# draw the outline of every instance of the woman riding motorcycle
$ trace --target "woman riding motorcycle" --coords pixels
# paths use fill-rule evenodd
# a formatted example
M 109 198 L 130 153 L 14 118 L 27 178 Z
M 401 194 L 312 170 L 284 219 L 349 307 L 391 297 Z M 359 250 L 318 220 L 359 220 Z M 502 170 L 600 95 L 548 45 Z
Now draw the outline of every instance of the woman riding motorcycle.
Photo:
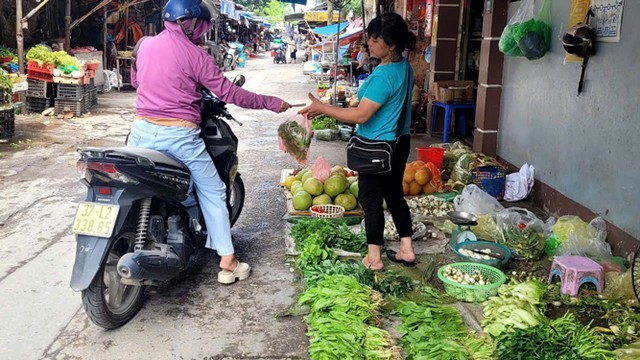
M 147 38 L 140 44 L 136 52 L 135 67 L 132 71 L 132 85 L 137 88 L 136 119 L 132 125 L 128 145 L 154 149 L 167 153 L 178 159 L 189 168 L 208 231 L 207 247 L 216 250 L 221 257 L 218 281 L 227 284 L 246 279 L 250 275 L 251 266 L 236 259 L 231 238 L 229 213 L 226 204 L 226 187 L 221 179 L 200 135 L 200 116 L 202 96 L 199 91 L 200 86 L 204 86 L 225 102 L 252 109 L 266 109 L 276 112 L 283 112 L 291 107 L 288 103 L 276 97 L 256 94 L 237 87 L 225 77 L 212 58 L 198 46 L 202 38 L 212 27 L 213 4 L 208 0 L 168 0 L 163 11 L 165 30 L 156 36 Z M 192 195 L 186 202 L 195 203 Z

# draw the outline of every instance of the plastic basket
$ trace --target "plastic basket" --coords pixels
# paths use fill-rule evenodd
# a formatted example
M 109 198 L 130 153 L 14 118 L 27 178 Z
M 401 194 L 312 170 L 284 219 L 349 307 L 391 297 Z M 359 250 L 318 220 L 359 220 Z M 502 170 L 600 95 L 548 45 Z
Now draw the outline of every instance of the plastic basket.
M 57 85 L 57 98 L 76 99 L 80 99 L 84 97 L 89 91 L 89 85 L 64 84 L 61 83 Z
M 48 96 L 48 84 L 46 81 L 31 79 L 27 79 L 28 85 L 27 95 L 33 97 L 37 97 L 44 98 Z
M 472 173 L 473 182 L 479 187 L 492 196 L 499 200 L 503 199 L 505 193 L 506 177 L 506 171 L 504 168 L 497 166 L 490 165 L 478 167 Z
M 15 114 L 13 108 L 9 108 L 0 110 L 0 138 L 9 138 L 15 135 Z
M 312 217 L 323 218 L 338 218 L 343 217 L 345 211 L 344 207 L 338 205 L 328 204 L 321 205 L 315 205 L 310 208 L 310 212 Z M 322 211 L 316 211 L 314 208 L 320 209 Z
M 417 159 L 426 163 L 429 162 L 433 163 L 438 169 L 441 169 L 443 163 L 445 150 L 442 148 L 433 147 L 435 148 L 428 147 L 426 148 L 416 148 L 417 154 Z
M 72 113 L 76 116 L 81 116 L 83 113 L 85 102 L 81 99 L 75 100 L 77 99 L 56 99 L 55 104 L 55 115 L 61 115 L 68 112 Z
M 30 60 L 27 64 L 27 77 L 34 80 L 51 81 L 53 80 L 53 73 L 56 66 L 52 64 L 40 63 L 36 61 Z
M 482 241 L 465 241 L 455 245 L 454 251 L 461 261 L 468 262 L 479 263 L 501 269 L 510 260 L 512 253 L 508 247 L 494 242 Z M 460 249 L 475 250 L 490 249 L 492 254 L 499 254 L 503 256 L 504 260 L 494 259 L 480 259 L 464 255 L 460 253 Z
M 50 100 L 49 98 L 37 97 L 32 97 L 28 96 L 26 99 L 26 104 L 27 112 L 32 113 L 40 113 L 42 112 L 50 106 Z
M 443 266 L 438 270 L 438 277 L 444 283 L 444 287 L 447 294 L 460 301 L 477 303 L 485 301 L 490 297 L 496 295 L 500 286 L 507 280 L 503 272 L 491 266 L 477 263 L 463 262 L 458 263 L 454 263 Z M 444 275 L 444 269 L 447 266 L 460 270 L 465 273 L 472 274 L 475 270 L 479 270 L 481 274 L 487 278 L 490 283 L 486 285 L 471 285 L 461 284 L 447 279 Z

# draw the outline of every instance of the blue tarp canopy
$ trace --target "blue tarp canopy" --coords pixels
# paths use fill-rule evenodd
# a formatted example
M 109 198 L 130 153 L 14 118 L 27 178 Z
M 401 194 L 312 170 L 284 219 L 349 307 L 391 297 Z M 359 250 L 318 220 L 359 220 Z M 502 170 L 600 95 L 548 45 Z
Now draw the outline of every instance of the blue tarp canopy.
M 315 28 L 309 30 L 316 34 L 322 36 L 327 37 L 334 36 L 338 31 L 338 27 L 339 25 L 341 31 L 346 28 L 349 24 L 349 22 L 348 21 L 340 24 L 335 24 L 323 27 Z

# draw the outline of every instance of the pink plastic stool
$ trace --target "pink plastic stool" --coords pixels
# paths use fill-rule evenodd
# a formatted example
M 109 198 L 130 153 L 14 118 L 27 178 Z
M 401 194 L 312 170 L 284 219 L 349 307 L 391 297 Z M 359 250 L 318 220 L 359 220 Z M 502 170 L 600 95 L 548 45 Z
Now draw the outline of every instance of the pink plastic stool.
M 578 256 L 556 256 L 553 261 L 548 281 L 551 283 L 554 276 L 558 276 L 562 280 L 561 293 L 573 296 L 577 295 L 580 287 L 584 284 L 589 282 L 595 285 L 598 292 L 602 293 L 604 282 L 603 274 L 604 274 L 602 266 L 589 258 Z

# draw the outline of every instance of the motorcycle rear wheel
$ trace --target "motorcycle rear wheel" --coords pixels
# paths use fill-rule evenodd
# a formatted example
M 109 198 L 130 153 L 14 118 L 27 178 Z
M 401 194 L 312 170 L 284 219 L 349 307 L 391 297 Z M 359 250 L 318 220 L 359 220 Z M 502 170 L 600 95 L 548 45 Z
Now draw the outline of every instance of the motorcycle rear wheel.
M 240 176 L 236 176 L 232 187 L 230 193 L 229 197 L 230 211 L 230 223 L 232 227 L 239 217 L 243 207 L 245 196 L 245 189 L 244 184 Z
M 135 232 L 129 228 L 119 233 L 113 242 L 105 259 L 98 272 L 87 289 L 82 291 L 82 300 L 85 311 L 91 320 L 100 327 L 107 329 L 112 329 L 122 326 L 135 316 L 142 307 L 145 294 L 145 286 L 124 285 L 120 283 L 120 277 L 116 269 L 118 261 L 123 254 L 134 251 Z

